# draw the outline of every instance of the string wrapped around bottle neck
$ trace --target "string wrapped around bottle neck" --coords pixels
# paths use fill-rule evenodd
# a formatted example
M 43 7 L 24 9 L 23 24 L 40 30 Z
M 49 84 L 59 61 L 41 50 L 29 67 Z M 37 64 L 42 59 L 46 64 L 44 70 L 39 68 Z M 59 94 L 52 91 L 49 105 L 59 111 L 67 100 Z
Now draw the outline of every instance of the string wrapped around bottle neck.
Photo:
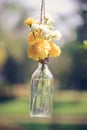
M 40 23 L 43 23 L 44 25 L 45 21 L 45 0 L 42 0 L 41 3 L 41 14 L 40 19 Z

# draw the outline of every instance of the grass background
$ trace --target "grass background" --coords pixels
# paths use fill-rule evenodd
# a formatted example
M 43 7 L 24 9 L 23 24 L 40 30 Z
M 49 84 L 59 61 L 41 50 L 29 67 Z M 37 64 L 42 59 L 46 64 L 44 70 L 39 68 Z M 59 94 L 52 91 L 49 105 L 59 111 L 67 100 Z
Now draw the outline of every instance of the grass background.
M 57 114 L 68 115 L 66 114 L 73 115 L 82 115 L 87 116 L 87 103 L 85 102 L 81 102 L 80 100 L 80 102 L 60 101 L 54 101 L 53 114 Z M 25 115 L 29 113 L 29 103 L 28 99 L 16 99 L 5 103 L 1 103 L 0 106 L 0 115 L 10 115 L 8 114 L 12 115 L 10 114 L 15 115 Z
M 87 116 L 87 92 L 83 92 L 81 93 L 79 92 L 65 91 L 66 92 L 62 91 L 58 93 L 53 94 L 56 96 L 54 96 L 53 109 L 53 114 L 70 115 L 82 115 Z M 0 103 L 0 115 L 26 115 L 29 113 L 29 98 L 30 97 L 26 96 L 23 98 L 24 97 L 20 98 L 20 97 L 9 101 Z

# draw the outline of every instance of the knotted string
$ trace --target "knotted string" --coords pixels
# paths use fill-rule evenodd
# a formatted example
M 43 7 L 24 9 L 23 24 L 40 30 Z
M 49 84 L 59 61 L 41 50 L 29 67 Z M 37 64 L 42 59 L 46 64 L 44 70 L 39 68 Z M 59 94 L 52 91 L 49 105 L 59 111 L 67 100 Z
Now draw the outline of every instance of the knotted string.
M 41 3 L 41 14 L 40 19 L 40 23 L 43 23 L 44 25 L 45 21 L 45 0 L 42 0 Z

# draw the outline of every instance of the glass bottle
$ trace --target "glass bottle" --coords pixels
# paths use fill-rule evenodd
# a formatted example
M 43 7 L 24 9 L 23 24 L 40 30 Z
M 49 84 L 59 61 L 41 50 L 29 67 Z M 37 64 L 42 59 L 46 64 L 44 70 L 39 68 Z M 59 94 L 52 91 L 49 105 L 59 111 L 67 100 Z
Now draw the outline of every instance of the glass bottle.
M 53 76 L 48 68 L 47 64 L 43 64 L 39 63 L 38 67 L 34 73 L 33 74 L 31 80 L 30 98 L 30 116 L 33 117 L 51 117 L 53 104 Z

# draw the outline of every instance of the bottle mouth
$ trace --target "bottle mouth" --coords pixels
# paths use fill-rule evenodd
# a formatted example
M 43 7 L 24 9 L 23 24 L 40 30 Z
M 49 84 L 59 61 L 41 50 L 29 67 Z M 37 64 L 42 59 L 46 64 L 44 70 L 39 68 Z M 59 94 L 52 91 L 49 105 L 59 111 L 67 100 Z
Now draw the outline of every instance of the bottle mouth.
M 47 63 L 43 62 L 39 62 L 39 66 L 43 72 L 47 67 Z
M 47 64 L 49 62 L 49 58 L 48 57 L 44 59 L 39 59 L 39 62 L 42 64 Z

